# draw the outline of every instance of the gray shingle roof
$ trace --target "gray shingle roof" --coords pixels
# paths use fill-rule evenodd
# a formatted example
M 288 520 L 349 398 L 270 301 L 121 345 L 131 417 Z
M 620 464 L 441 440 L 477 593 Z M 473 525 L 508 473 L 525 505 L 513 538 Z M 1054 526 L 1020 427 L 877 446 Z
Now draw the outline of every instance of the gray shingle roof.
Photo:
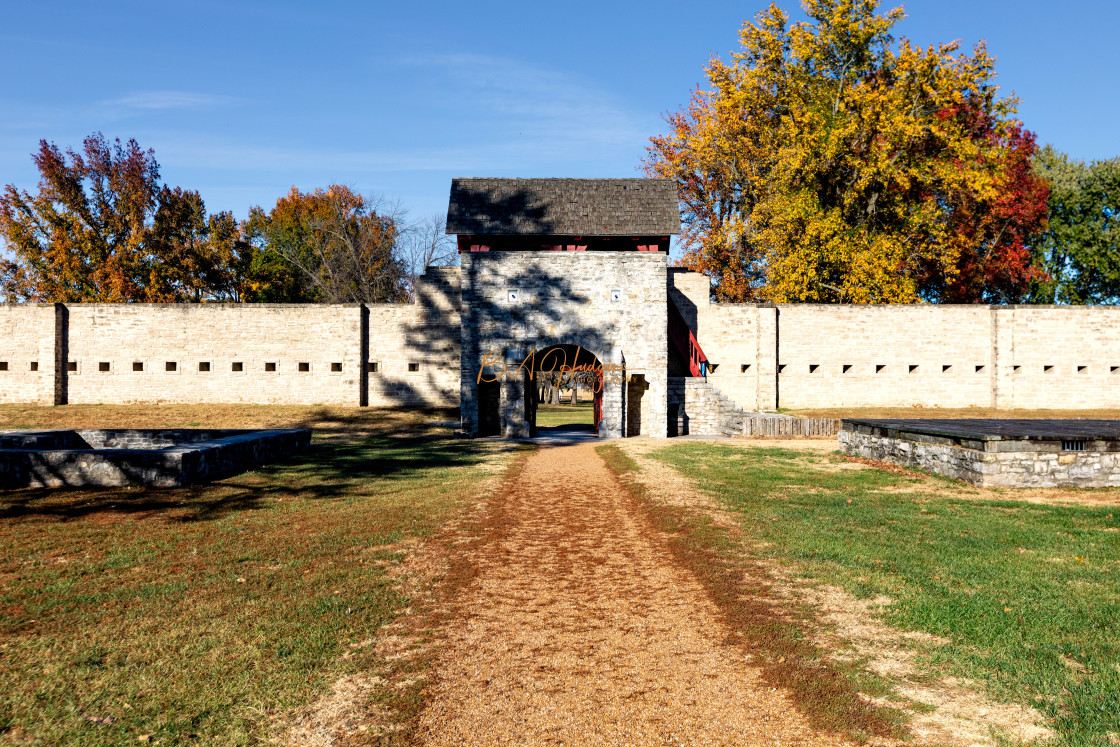
M 457 178 L 452 180 L 447 221 L 447 234 L 499 234 L 512 235 L 535 234 L 605 236 L 630 236 L 677 235 L 680 231 L 680 219 L 675 182 L 667 179 L 636 178 L 597 179 L 543 178 Z

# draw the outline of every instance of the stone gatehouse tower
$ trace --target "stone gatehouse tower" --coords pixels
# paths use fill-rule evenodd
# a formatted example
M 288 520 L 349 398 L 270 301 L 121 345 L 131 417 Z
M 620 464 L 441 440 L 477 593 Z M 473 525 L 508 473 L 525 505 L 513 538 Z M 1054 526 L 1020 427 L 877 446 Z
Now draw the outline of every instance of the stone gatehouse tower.
M 600 435 L 616 437 L 631 435 L 666 437 L 668 404 L 667 259 L 670 236 L 678 234 L 680 222 L 675 184 L 665 179 L 515 179 L 473 178 L 452 180 L 446 231 L 457 235 L 461 261 L 461 408 L 463 427 L 468 433 L 527 437 L 533 433 L 535 387 L 529 381 L 530 370 L 555 366 L 555 359 L 542 363 L 533 357 L 560 346 L 566 355 L 583 355 L 577 363 L 601 365 L 605 369 L 601 395 Z

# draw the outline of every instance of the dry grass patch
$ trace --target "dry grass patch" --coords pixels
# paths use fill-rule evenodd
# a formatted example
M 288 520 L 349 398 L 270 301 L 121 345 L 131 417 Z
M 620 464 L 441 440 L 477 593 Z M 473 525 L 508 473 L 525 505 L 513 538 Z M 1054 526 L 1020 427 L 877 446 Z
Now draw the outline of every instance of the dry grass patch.
M 218 743 L 253 744 L 282 734 L 327 744 L 377 737 L 402 742 L 423 700 L 424 657 L 394 656 L 381 639 L 387 626 L 420 610 L 443 572 L 438 561 L 423 569 L 421 557 L 449 523 L 466 515 L 493 483 L 496 465 L 508 459 L 510 446 L 502 442 L 451 440 L 443 430 L 415 426 L 431 413 L 304 408 L 221 407 L 205 422 L 199 408 L 5 408 L 0 411 L 7 424 L 28 427 L 215 427 L 265 427 L 312 424 L 340 437 L 316 440 L 310 453 L 206 486 L 172 490 L 12 491 L 0 496 L 0 740 L 52 744 Z

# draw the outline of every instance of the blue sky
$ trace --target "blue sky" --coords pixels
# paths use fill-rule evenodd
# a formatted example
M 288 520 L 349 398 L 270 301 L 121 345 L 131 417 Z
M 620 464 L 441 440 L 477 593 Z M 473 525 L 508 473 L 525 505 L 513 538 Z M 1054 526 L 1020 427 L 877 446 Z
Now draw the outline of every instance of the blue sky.
M 209 208 L 244 215 L 252 204 L 268 208 L 293 185 L 306 189 L 338 182 L 399 200 L 416 216 L 444 211 L 452 176 L 635 176 L 649 136 L 664 131 L 663 113 L 681 108 L 702 78 L 705 61 L 736 48 L 739 25 L 764 6 L 739 2 L 423 2 L 403 0 L 361 3 L 131 2 L 63 3 L 6 1 L 0 35 L 0 183 L 33 190 L 38 178 L 29 157 L 41 137 L 75 149 L 94 130 L 154 148 L 165 182 L 200 191 Z M 1040 138 L 1082 159 L 1120 155 L 1120 44 L 1120 4 L 1105 2 L 1005 2 L 922 0 L 903 4 L 909 16 L 896 31 L 923 45 L 960 38 L 968 48 L 983 37 L 997 60 L 1000 90 L 1021 97 L 1020 117 Z M 781 5 L 797 17 L 797 4 L 784 1 Z

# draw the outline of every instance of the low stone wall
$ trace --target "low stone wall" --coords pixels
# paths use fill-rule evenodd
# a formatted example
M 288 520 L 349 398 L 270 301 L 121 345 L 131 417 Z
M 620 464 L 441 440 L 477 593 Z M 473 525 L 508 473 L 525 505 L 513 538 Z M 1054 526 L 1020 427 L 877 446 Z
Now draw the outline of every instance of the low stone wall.
M 294 429 L 254 431 L 248 430 L 92 430 L 0 433 L 0 489 L 80 487 L 114 487 L 130 485 L 157 487 L 176 487 L 213 480 L 241 472 L 254 466 L 307 450 L 310 444 L 310 429 Z
M 1088 442 L 1085 451 L 1061 452 L 1061 442 L 1016 442 L 1016 451 L 984 451 L 932 440 L 922 441 L 891 437 L 844 428 L 838 434 L 840 448 L 847 454 L 925 470 L 948 477 L 959 479 L 979 487 L 1120 487 L 1120 453 L 1108 451 L 1109 444 L 1105 442 Z M 1001 444 L 1006 449 L 1011 443 Z

